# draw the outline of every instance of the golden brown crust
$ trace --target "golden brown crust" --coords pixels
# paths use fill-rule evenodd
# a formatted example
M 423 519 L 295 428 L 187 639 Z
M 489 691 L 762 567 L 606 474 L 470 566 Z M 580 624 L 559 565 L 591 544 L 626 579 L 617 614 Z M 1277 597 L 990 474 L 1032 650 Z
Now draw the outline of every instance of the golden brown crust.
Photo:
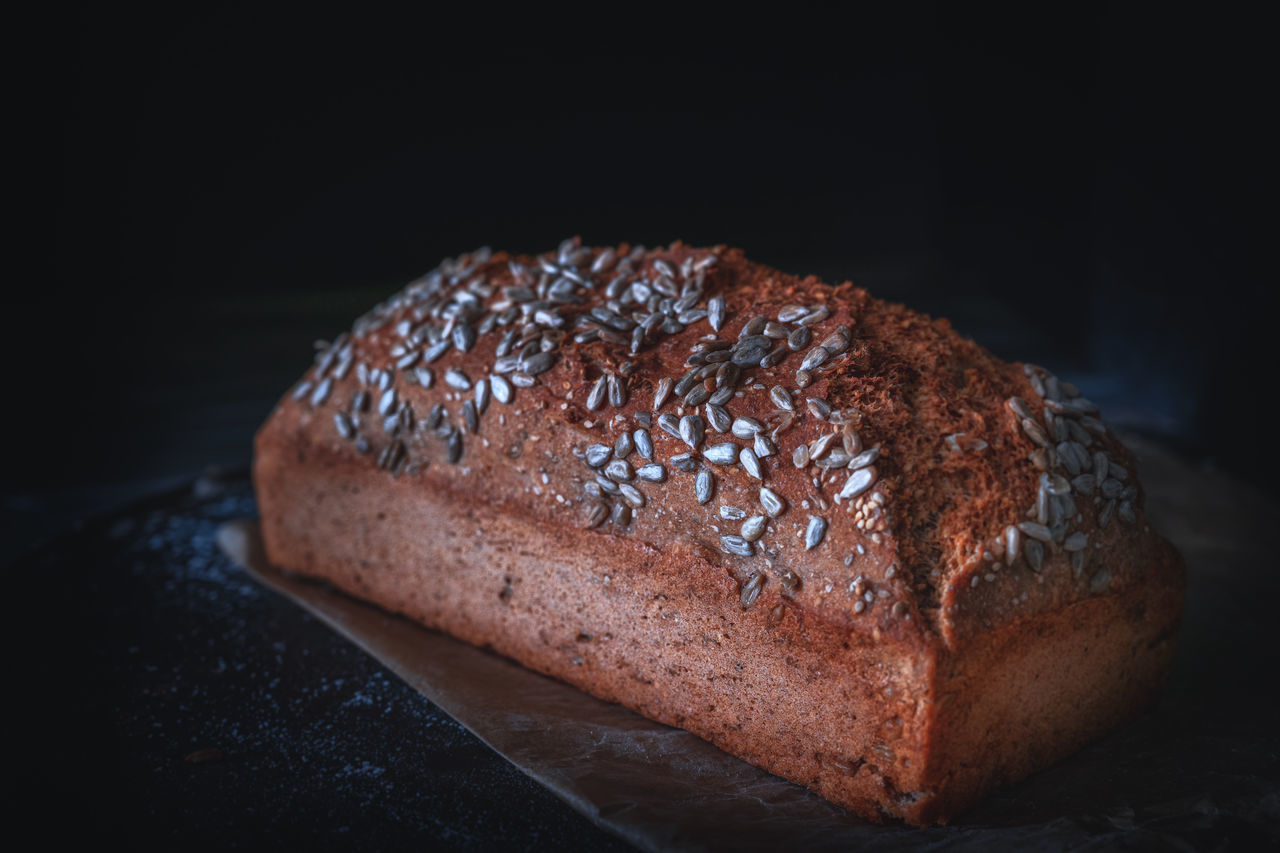
M 1094 674 L 1070 647 L 1080 629 L 1067 612 L 1104 631 L 1108 651 L 1140 636 L 1169 634 L 1180 607 L 1181 563 L 1145 525 L 1131 457 L 1094 417 L 1092 405 L 1043 369 L 1003 363 L 941 322 L 874 299 L 860 288 L 795 278 L 749 262 L 737 250 L 615 250 L 614 257 L 567 242 L 558 252 L 534 258 L 482 253 L 451 262 L 359 320 L 354 330 L 327 349 L 258 435 L 255 471 L 269 556 L 282 567 L 304 572 L 689 730 L 865 814 L 942 820 L 995 783 L 1017 777 L 1104 729 L 1148 699 L 1167 661 L 1168 642 Z M 1046 714 L 1044 703 L 1017 694 L 1034 654 L 1017 650 L 1035 635 L 1063 674 L 1036 696 L 1064 699 L 1110 691 L 1075 727 Z M 1043 748 L 971 756 L 973 720 L 1007 717 L 1046 740 Z M 506 561 L 511 575 L 543 584 L 524 617 L 492 585 L 493 566 L 471 566 L 467 556 Z M 565 657 L 574 613 L 590 611 L 592 627 L 578 633 L 619 637 L 612 649 Z M 687 405 L 674 392 L 656 408 L 661 380 L 679 380 L 691 369 L 709 374 Z M 715 428 L 724 415 L 758 421 L 773 447 Z M 1158 602 L 1139 623 L 1121 629 L 1120 602 Z M 729 635 L 752 662 L 741 675 L 725 675 Z M 703 429 L 668 435 L 656 419 L 697 415 Z M 699 347 L 742 360 L 740 370 L 697 364 Z M 644 428 L 653 444 L 652 461 L 617 441 Z M 736 540 L 743 515 L 768 519 L 757 541 Z M 786 726 L 762 715 L 751 695 L 788 707 Z M 880 455 L 864 471 L 829 464 L 874 448 Z M 608 576 L 609 590 L 575 602 L 573 593 Z M 1001 675 L 998 689 L 972 686 L 983 667 Z M 723 297 L 726 317 L 715 331 L 706 313 Z M 637 478 L 641 465 L 662 465 L 661 483 Z M 751 447 L 777 451 L 753 464 L 737 453 Z M 705 397 L 724 386 L 724 407 L 717 418 Z M 870 483 L 852 500 L 840 492 L 855 477 Z M 746 324 L 769 325 L 763 338 L 739 339 Z M 896 671 L 888 698 L 872 672 Z M 771 519 L 761 487 L 782 498 Z M 660 659 L 666 670 L 620 677 Z M 1085 475 L 1106 468 L 1106 494 Z M 1010 535 L 1020 541 L 1012 565 L 1004 549 Z M 441 591 L 450 605 L 430 604 L 427 589 Z M 811 446 L 823 459 L 798 466 Z M 964 701 L 982 711 L 956 715 Z M 699 495 L 698 475 L 713 486 Z

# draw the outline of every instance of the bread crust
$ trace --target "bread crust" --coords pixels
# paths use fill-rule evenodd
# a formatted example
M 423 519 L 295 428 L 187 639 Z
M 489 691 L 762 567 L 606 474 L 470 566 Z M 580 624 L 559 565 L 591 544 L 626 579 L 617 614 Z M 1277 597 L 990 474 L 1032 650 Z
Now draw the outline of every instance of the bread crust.
M 1154 696 L 1170 659 L 1181 609 L 1182 561 L 1145 523 L 1132 458 L 1079 397 L 1042 369 L 1002 362 L 940 321 L 874 299 L 862 289 L 789 276 L 748 261 L 736 250 L 616 248 L 612 265 L 574 243 L 539 258 L 484 253 L 450 262 L 357 322 L 352 334 L 334 342 L 265 423 L 256 438 L 254 472 L 268 558 L 283 569 L 306 574 L 710 741 L 869 818 L 897 817 L 913 823 L 944 822 L 998 784 L 1021 778 L 1135 714 Z M 705 400 L 683 405 L 674 393 L 658 407 L 661 380 L 683 377 L 692 350 L 714 338 L 734 343 L 747 323 L 797 315 L 785 305 L 810 309 L 812 340 L 775 364 L 744 366 L 725 405 L 731 416 L 761 423 L 776 449 L 755 472 L 747 459 L 714 463 L 712 444 L 757 445 L 716 429 Z M 629 290 L 638 282 L 697 293 L 690 312 L 634 349 L 614 335 L 591 337 L 623 314 L 607 283 L 621 276 Z M 878 447 L 872 484 L 852 501 L 837 498 L 856 470 L 792 462 L 800 445 L 847 446 L 854 453 Z M 1102 453 L 1125 479 L 1072 491 L 1075 513 L 1067 518 L 1053 492 L 1081 462 L 1066 445 L 1087 432 L 1089 454 Z M 518 375 L 501 343 L 512 328 L 551 355 L 503 403 L 490 392 L 483 407 L 474 384 Z M 1007 560 L 1008 528 L 1038 520 L 1057 526 L 1036 568 L 1020 531 L 1017 558 Z M 698 449 L 657 426 L 658 415 L 704 418 Z M 769 520 L 746 556 L 720 538 L 739 534 L 738 511 Z M 543 295 L 558 287 L 582 300 L 529 311 L 506 296 Z M 1031 401 L 1046 407 L 1038 429 L 1068 437 L 1045 448 L 1019 414 Z M 813 348 L 836 334 L 836 343 L 800 389 L 796 370 Z M 709 500 L 676 462 L 682 452 L 714 482 Z M 618 440 L 643 428 L 651 438 L 652 463 Z M 723 297 L 726 319 L 716 331 L 696 312 Z M 768 518 L 760 487 L 782 498 L 783 512 Z M 641 464 L 663 465 L 663 482 L 636 479 Z M 434 326 L 452 342 L 444 351 L 416 330 Z

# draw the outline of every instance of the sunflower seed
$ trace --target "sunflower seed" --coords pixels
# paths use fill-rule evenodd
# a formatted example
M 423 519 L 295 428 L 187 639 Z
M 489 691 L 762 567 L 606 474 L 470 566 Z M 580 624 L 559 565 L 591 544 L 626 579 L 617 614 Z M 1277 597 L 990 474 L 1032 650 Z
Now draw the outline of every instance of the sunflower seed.
M 467 324 L 460 324 L 454 328 L 452 335 L 452 339 L 454 347 L 464 353 L 469 352 L 474 345 L 476 340 L 476 335 L 474 330 Z
M 807 353 L 801 365 L 801 369 L 807 371 L 812 371 L 827 361 L 830 357 L 830 352 L 821 346 L 816 346 Z
M 822 541 L 825 535 L 827 528 L 827 521 L 822 518 L 810 515 L 808 524 L 805 534 L 805 550 L 811 550 L 819 545 Z
M 842 448 L 855 459 L 862 449 L 862 443 L 859 435 L 853 425 L 850 423 L 843 426 L 842 433 Z
M 809 464 L 810 458 L 809 450 L 807 445 L 801 444 L 795 450 L 792 457 L 793 465 L 797 468 L 803 468 Z
M 757 316 L 748 321 L 739 332 L 739 339 L 759 334 L 763 329 L 766 322 L 766 318 L 762 316 Z
M 1028 565 L 1033 571 L 1038 572 L 1042 570 L 1044 555 L 1044 547 L 1042 543 L 1033 539 L 1027 539 L 1024 544 L 1023 552 Z
M 462 409 L 464 419 L 468 432 L 473 434 L 478 433 L 479 425 L 479 418 L 474 400 L 468 400 L 464 402 Z
M 471 382 L 469 378 L 460 368 L 452 367 L 446 371 L 444 379 L 449 386 L 457 390 L 469 390 L 471 386 Z
M 737 384 L 742 372 L 739 366 L 731 362 L 727 362 L 720 365 L 716 372 L 715 381 L 718 390 L 724 390 L 731 389 L 733 385 Z
M 447 451 L 446 455 L 447 461 L 451 464 L 456 464 L 462 459 L 464 448 L 462 435 L 459 431 L 453 430 L 447 440 Z
M 713 331 L 719 332 L 723 326 L 725 320 L 726 308 L 724 297 L 720 295 L 716 295 L 711 298 L 708 303 L 708 315 L 709 323 Z
M 752 544 L 741 537 L 736 535 L 723 535 L 721 538 L 722 549 L 727 553 L 739 556 L 748 557 L 753 556 L 754 550 Z M 744 591 L 744 601 L 746 596 Z
M 625 384 L 615 373 L 608 373 L 608 398 L 611 405 L 616 408 L 620 408 L 624 406 L 627 401 L 628 397 L 627 389 Z
M 808 445 L 808 458 L 812 461 L 817 461 L 823 459 L 830 450 L 837 435 L 830 433 L 822 435 L 817 439 Z
M 738 446 L 731 442 L 727 442 L 714 445 L 707 448 L 704 453 L 704 457 L 709 461 L 715 464 L 724 466 L 733 465 L 737 458 Z
M 635 487 L 628 483 L 619 483 L 618 488 L 623 499 L 631 508 L 638 509 L 645 506 L 645 499 L 643 494 Z
M 710 393 L 704 385 L 697 385 L 685 395 L 683 403 L 687 406 L 694 407 L 701 405 L 709 398 Z
M 1019 420 L 1028 419 L 1032 418 L 1032 412 L 1025 402 L 1019 397 L 1015 396 L 1006 400 L 1006 405 L 1009 409 Z
M 752 418 L 746 417 L 737 417 L 732 423 L 731 430 L 733 435 L 739 438 L 746 439 L 750 439 L 756 434 L 764 430 L 764 426 L 758 421 Z
M 585 402 L 586 408 L 591 411 L 597 410 L 602 406 L 606 396 L 607 390 L 607 376 L 602 374 L 594 384 Z
M 719 432 L 726 432 L 730 427 L 731 423 L 731 419 L 728 413 L 722 406 L 710 403 L 708 403 L 704 409 L 707 421 L 712 428 Z
M 625 482 L 630 481 L 634 476 L 634 472 L 630 464 L 622 459 L 614 459 L 605 466 L 605 474 L 608 478 L 617 482 Z
M 644 458 L 652 461 L 654 458 L 654 449 L 650 435 L 647 429 L 639 428 L 633 432 L 633 439 L 637 452 Z
M 1075 552 L 1080 551 L 1087 547 L 1088 543 L 1088 536 L 1082 532 L 1076 532 L 1067 536 L 1063 544 L 1064 549 L 1069 552 Z
M 869 489 L 874 483 L 876 479 L 876 470 L 872 465 L 857 470 L 849 477 L 838 496 L 844 500 L 849 500 L 857 497 Z
M 801 350 L 811 342 L 812 336 L 812 331 L 810 327 L 806 326 L 799 326 L 790 333 L 787 338 L 787 346 L 790 351 L 795 352 Z
M 504 377 L 495 374 L 488 379 L 492 389 L 493 396 L 500 402 L 504 404 L 511 404 L 514 394 L 514 390 L 511 385 Z
M 749 448 L 742 448 L 738 455 L 739 461 L 746 472 L 752 477 L 758 480 L 764 480 L 764 472 L 763 467 L 753 449 Z
M 393 388 L 386 391 L 380 398 L 377 409 L 379 415 L 385 417 L 391 414 L 395 410 L 398 400 L 396 390 Z
M 631 433 L 624 431 L 618 435 L 615 441 L 613 451 L 615 457 L 619 459 L 626 459 L 634 450 L 634 445 Z
M 652 463 L 643 466 L 637 470 L 636 475 L 641 479 L 648 482 L 661 483 L 665 481 L 666 477 L 666 473 L 665 468 L 660 464 Z
M 774 386 L 769 393 L 771 399 L 778 408 L 790 412 L 795 410 L 789 393 L 781 386 Z
M 765 577 L 762 573 L 757 572 L 752 574 L 750 578 L 744 583 L 740 593 L 740 600 L 741 604 L 744 609 L 750 608 L 757 600 L 764 583 Z M 750 556 L 750 546 L 748 542 L 747 546 L 749 552 L 743 556 Z
M 795 321 L 809 313 L 809 309 L 806 306 L 791 304 L 782 307 L 779 311 L 777 316 L 778 322 L 789 323 Z
M 776 447 L 766 435 L 762 433 L 757 433 L 754 438 L 753 443 L 753 450 L 758 458 L 765 458 L 774 455 L 777 451 Z
M 1023 418 L 1021 421 L 1021 426 L 1024 432 L 1031 440 L 1042 447 L 1049 447 L 1049 442 L 1048 437 L 1041 426 L 1037 422 L 1030 418 Z
M 1129 524 L 1136 523 L 1136 511 L 1133 502 L 1128 500 L 1123 500 L 1119 503 L 1118 514 L 1121 520 Z
M 695 495 L 699 504 L 705 504 L 711 500 L 714 489 L 714 477 L 709 471 L 703 470 L 698 472 L 695 481 Z
M 878 460 L 881 454 L 880 447 L 877 446 L 872 448 L 865 450 L 852 457 L 847 463 L 847 467 L 854 470 L 864 468 L 872 464 Z
M 547 371 L 553 366 L 556 357 L 553 352 L 548 351 L 537 353 L 521 360 L 520 367 L 521 371 L 531 376 L 537 376 Z
M 609 515 L 609 509 L 604 503 L 594 503 L 589 511 L 585 526 L 588 529 L 594 529 L 604 522 Z
M 606 464 L 612 455 L 612 448 L 603 444 L 594 444 L 587 448 L 584 458 L 587 465 L 593 468 L 598 468 Z
M 616 528 L 624 530 L 630 525 L 632 517 L 632 511 L 630 506 L 623 502 L 619 502 L 614 504 L 611 514 L 611 522 Z
M 786 509 L 786 505 L 782 498 L 767 487 L 762 487 L 759 494 L 762 507 L 771 518 L 775 518 L 781 515 Z
M 739 508 L 728 505 L 722 505 L 719 509 L 719 514 L 722 519 L 729 520 L 740 520 L 746 517 L 746 512 Z
M 1005 554 L 1011 567 L 1022 552 L 1022 535 L 1020 530 L 1016 526 L 1010 525 L 1005 529 Z
M 475 385 L 475 403 L 478 414 L 483 415 L 487 409 L 491 395 L 489 383 L 487 379 L 481 379 Z
M 320 406 L 327 401 L 332 391 L 334 383 L 332 377 L 326 377 L 316 386 L 314 391 L 311 395 L 309 402 L 312 407 Z
M 824 349 L 833 357 L 842 354 L 849 348 L 852 338 L 851 330 L 846 326 L 838 326 L 834 332 L 823 340 L 819 345 Z
M 697 450 L 704 438 L 705 428 L 701 417 L 694 415 L 684 415 L 679 422 L 679 437 L 692 449 Z
M 669 458 L 669 462 L 675 467 L 680 470 L 689 473 L 696 471 L 698 466 L 697 460 L 695 454 L 691 453 L 682 453 Z
M 810 371 L 802 369 L 796 371 L 795 378 L 796 383 L 799 388 L 806 388 L 812 383 L 812 375 Z
M 1101 482 L 1100 487 L 1101 492 L 1104 498 L 1111 499 L 1115 499 L 1120 497 L 1124 489 L 1123 485 L 1119 480 L 1109 476 L 1109 477 Z M 1114 465 L 1110 470 L 1114 472 Z
M 830 314 L 830 309 L 824 305 L 816 307 L 798 319 L 799 323 L 806 326 L 815 324 L 829 318 Z
M 429 346 L 423 351 L 422 360 L 427 363 L 432 363 L 445 353 L 450 348 L 451 344 L 450 339 L 443 339 Z
M 1051 530 L 1045 524 L 1032 522 L 1021 522 L 1017 526 L 1024 534 L 1032 539 L 1044 542 L 1049 542 L 1053 541 L 1053 536 Z
M 336 429 L 342 438 L 350 440 L 355 436 L 356 430 L 350 417 L 344 413 L 339 412 L 334 414 L 334 421 Z
M 312 383 L 309 381 L 304 381 L 297 385 L 290 397 L 294 400 L 300 400 L 307 396 L 310 392 L 312 388 Z
M 654 405 L 654 409 L 659 410 L 668 398 L 672 391 L 673 381 L 670 377 L 664 377 L 659 381 L 655 390 Z

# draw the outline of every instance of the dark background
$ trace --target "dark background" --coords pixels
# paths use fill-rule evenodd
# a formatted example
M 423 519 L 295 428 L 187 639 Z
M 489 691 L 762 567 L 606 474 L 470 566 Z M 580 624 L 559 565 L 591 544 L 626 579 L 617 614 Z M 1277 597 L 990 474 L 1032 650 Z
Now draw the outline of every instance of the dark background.
M 333 338 L 360 312 L 442 259 L 481 246 L 541 252 L 574 233 L 593 244 L 729 243 L 782 270 L 858 282 L 871 292 L 941 316 L 1003 357 L 1041 363 L 1079 384 L 1116 427 L 1158 438 L 1192 460 L 1261 486 L 1275 482 L 1272 319 L 1270 140 L 1262 133 L 1275 109 L 1262 23 L 1221 12 L 1147 11 L 1086 4 L 988 19 L 926 5 L 833 20 L 798 12 L 754 22 L 644 6 L 610 11 L 447 14 L 428 6 L 416 19 L 320 12 L 81 10 L 60 21 L 53 69 L 53 281 L 10 282 L 14 400 L 32 401 L 37 429 L 5 459 L 3 548 L 7 558 L 69 528 L 74 520 L 190 478 L 208 467 L 246 464 L 254 429 L 309 362 L 313 338 Z
M 349 13 L 85 11 L 67 23 L 57 194 L 57 287 L 40 289 L 55 317 L 43 363 L 18 380 L 46 397 L 50 371 L 74 370 L 87 419 L 51 416 L 41 424 L 57 454 L 22 454 L 6 474 L 8 508 L 27 519 L 142 483 L 246 461 L 252 431 L 308 361 L 312 339 L 337 335 L 357 313 L 442 259 L 485 244 L 524 252 L 544 251 L 572 233 L 591 243 L 730 243 L 783 270 L 853 280 L 878 294 L 942 316 L 1004 357 L 1039 362 L 1079 383 L 1115 425 L 1160 436 L 1187 453 L 1264 484 L 1277 473 L 1276 455 L 1257 450 L 1274 429 L 1263 413 L 1272 358 L 1264 279 L 1266 125 L 1273 110 L 1259 22 L 1163 9 L 1159 14 L 1084 4 L 1063 12 L 980 19 L 923 5 L 838 21 L 802 16 L 756 22 L 636 10 L 626 19 L 540 9 L 536 17 L 351 18 Z

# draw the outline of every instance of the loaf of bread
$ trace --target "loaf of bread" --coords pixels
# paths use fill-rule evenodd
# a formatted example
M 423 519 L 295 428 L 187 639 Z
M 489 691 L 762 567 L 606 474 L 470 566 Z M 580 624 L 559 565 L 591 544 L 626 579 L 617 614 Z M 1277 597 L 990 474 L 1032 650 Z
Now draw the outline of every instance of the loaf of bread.
M 918 825 L 946 821 L 997 785 L 1019 779 L 1117 726 L 1152 700 L 1169 665 L 1182 606 L 1184 566 L 1176 551 L 1147 526 L 1133 459 L 1078 389 L 1038 366 L 1005 363 L 938 320 L 880 301 L 855 286 L 799 278 L 750 262 L 735 248 L 586 248 L 574 239 L 536 258 L 481 250 L 447 262 L 367 313 L 327 345 L 257 434 L 254 476 L 269 560 L 692 733 L 870 819 L 899 818 Z

